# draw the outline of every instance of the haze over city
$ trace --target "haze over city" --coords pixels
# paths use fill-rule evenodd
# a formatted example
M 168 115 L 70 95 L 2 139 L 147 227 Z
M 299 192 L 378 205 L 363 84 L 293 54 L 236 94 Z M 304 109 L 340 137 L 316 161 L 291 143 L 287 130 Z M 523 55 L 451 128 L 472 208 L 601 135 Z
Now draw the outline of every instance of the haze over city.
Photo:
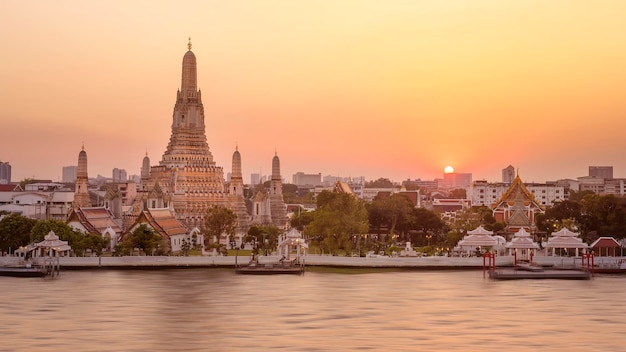
M 244 182 L 252 172 L 270 173 L 273 153 L 280 155 L 282 176 L 289 182 L 296 171 L 397 180 L 440 177 L 447 165 L 476 179 L 501 180 L 501 169 L 512 164 L 524 180 L 539 182 L 586 175 L 589 165 L 613 165 L 615 177 L 626 177 L 626 163 L 622 139 L 626 106 L 624 83 L 626 79 L 626 2 L 604 1 L 596 3 L 561 1 L 363 1 L 191 1 L 184 3 L 144 1 L 57 1 L 3 2 L 0 6 L 0 41 L 4 49 L 0 69 L 0 135 L 2 142 L 0 161 L 11 162 L 13 182 L 29 177 L 60 180 L 62 166 L 75 165 L 83 143 L 89 157 L 89 176 L 110 176 L 113 168 L 127 169 L 128 174 L 138 174 L 146 152 L 154 166 L 161 158 L 171 134 L 172 112 L 181 79 L 181 59 L 190 36 L 198 63 L 198 82 L 205 110 L 208 143 L 216 163 L 229 173 L 235 146 L 242 154 Z

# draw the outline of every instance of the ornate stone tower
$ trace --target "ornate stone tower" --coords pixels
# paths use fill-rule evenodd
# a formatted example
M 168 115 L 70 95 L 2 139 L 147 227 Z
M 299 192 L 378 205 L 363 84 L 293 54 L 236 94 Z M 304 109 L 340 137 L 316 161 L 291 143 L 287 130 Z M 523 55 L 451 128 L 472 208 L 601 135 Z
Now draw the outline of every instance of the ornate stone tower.
M 91 206 L 90 201 L 88 189 L 87 155 L 83 145 L 82 149 L 79 154 L 78 161 L 77 172 L 77 176 L 75 184 L 75 192 L 73 204 L 73 208 L 86 207 Z
M 280 228 L 284 228 L 287 221 L 286 210 L 282 192 L 282 179 L 280 171 L 280 161 L 276 153 L 272 160 L 272 173 L 270 193 L 270 202 L 272 223 Z
M 272 176 L 270 182 L 270 189 L 258 191 L 253 200 L 252 218 L 252 222 L 256 224 L 267 225 L 271 224 L 284 229 L 287 221 L 286 209 L 282 193 L 282 179 L 280 173 L 280 161 L 276 153 L 272 161 Z
M 144 158 L 143 158 L 141 170 L 141 180 L 148 180 L 150 176 L 150 160 L 147 153 L 146 154 Z
M 247 232 L 248 226 L 250 222 L 250 219 L 245 202 L 244 193 L 244 186 L 241 168 L 241 156 L 237 147 L 232 158 L 232 170 L 229 188 L 228 202 L 227 206 L 237 215 L 238 223 L 238 232 Z
M 177 218 L 188 227 L 203 226 L 203 216 L 208 206 L 221 204 L 226 206 L 227 202 L 222 167 L 217 166 L 209 149 L 205 132 L 205 123 L 204 110 L 201 98 L 201 92 L 197 87 L 197 69 L 196 58 L 191 49 L 191 42 L 188 42 L 188 50 L 183 57 L 181 86 L 177 93 L 171 125 L 172 131 L 170 140 L 158 166 L 151 166 L 147 181 L 142 183 L 142 195 L 136 199 L 143 199 L 140 209 L 158 207 L 168 207 L 173 210 Z M 142 167 L 142 179 L 145 174 Z
M 241 168 L 241 157 L 237 147 L 236 150 L 233 154 L 232 161 L 232 168 L 231 179 L 229 189 L 229 193 L 232 195 L 239 196 L 239 195 L 243 196 L 243 186 L 244 186 Z

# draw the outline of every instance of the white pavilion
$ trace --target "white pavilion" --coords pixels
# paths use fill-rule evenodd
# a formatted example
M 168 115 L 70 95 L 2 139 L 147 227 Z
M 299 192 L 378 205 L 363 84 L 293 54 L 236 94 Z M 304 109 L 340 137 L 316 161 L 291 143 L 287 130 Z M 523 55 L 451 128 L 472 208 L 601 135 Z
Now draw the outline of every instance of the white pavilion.
M 589 247 L 586 243 L 585 244 L 579 236 L 580 234 L 576 232 L 573 232 L 566 228 L 564 228 L 556 232 L 553 232 L 547 242 L 544 246 L 547 250 L 552 249 L 551 255 L 555 257 L 557 249 L 563 249 L 569 253 L 570 248 L 575 250 L 575 256 L 579 256 L 581 249 L 584 254 Z

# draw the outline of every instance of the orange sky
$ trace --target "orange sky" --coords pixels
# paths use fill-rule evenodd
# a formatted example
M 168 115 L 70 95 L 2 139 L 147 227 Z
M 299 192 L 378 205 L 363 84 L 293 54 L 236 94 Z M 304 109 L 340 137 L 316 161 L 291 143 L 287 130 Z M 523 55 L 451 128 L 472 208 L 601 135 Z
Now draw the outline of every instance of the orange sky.
M 453 165 L 456 171 L 473 173 L 474 179 L 501 180 L 501 169 L 512 164 L 526 182 L 585 176 L 590 165 L 613 165 L 615 177 L 626 177 L 623 130 L 626 125 L 626 1 L 495 1 L 261 0 L 257 1 L 188 1 L 184 3 L 151 1 L 7 1 L 0 3 L 0 144 L 0 160 L 12 163 L 13 182 L 28 177 L 60 179 L 62 166 L 75 165 L 83 142 L 88 155 L 90 178 L 99 174 L 110 177 L 113 167 L 124 168 L 130 174 L 138 174 L 145 151 L 157 165 L 169 141 L 172 113 L 180 80 L 182 58 L 190 35 L 198 62 L 198 81 L 205 108 L 208 141 L 216 162 L 228 173 L 236 144 L 241 152 L 245 182 L 251 172 L 269 173 L 275 149 L 281 159 L 282 176 L 289 182 L 296 171 L 344 176 L 386 177 L 395 180 L 441 177 L 445 165 Z

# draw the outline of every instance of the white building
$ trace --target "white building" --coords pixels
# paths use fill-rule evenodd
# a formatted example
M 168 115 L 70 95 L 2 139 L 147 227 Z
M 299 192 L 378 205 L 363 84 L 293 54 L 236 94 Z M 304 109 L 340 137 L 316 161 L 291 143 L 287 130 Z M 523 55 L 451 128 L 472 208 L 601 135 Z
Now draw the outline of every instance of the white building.
M 502 198 L 503 194 L 507 191 L 510 185 L 503 183 L 489 183 L 486 181 L 482 180 L 473 182 L 470 187 L 466 188 L 466 196 L 471 202 L 472 206 L 490 206 Z M 555 182 L 548 182 L 546 183 L 534 183 L 524 184 L 528 191 L 532 193 L 536 201 L 543 206 L 551 205 L 554 201 L 562 201 L 568 199 L 568 194 L 569 190 L 565 187 Z
M 0 210 L 5 210 L 11 212 L 16 212 L 26 217 L 44 220 L 52 219 L 65 221 L 67 215 L 72 207 L 74 196 L 74 191 L 25 191 L 23 192 L 0 192 Z
M 321 173 L 315 174 L 306 174 L 302 172 L 297 172 L 297 173 L 293 175 L 293 184 L 298 185 L 300 185 L 305 186 L 303 185 L 317 186 L 322 184 L 322 178 Z

